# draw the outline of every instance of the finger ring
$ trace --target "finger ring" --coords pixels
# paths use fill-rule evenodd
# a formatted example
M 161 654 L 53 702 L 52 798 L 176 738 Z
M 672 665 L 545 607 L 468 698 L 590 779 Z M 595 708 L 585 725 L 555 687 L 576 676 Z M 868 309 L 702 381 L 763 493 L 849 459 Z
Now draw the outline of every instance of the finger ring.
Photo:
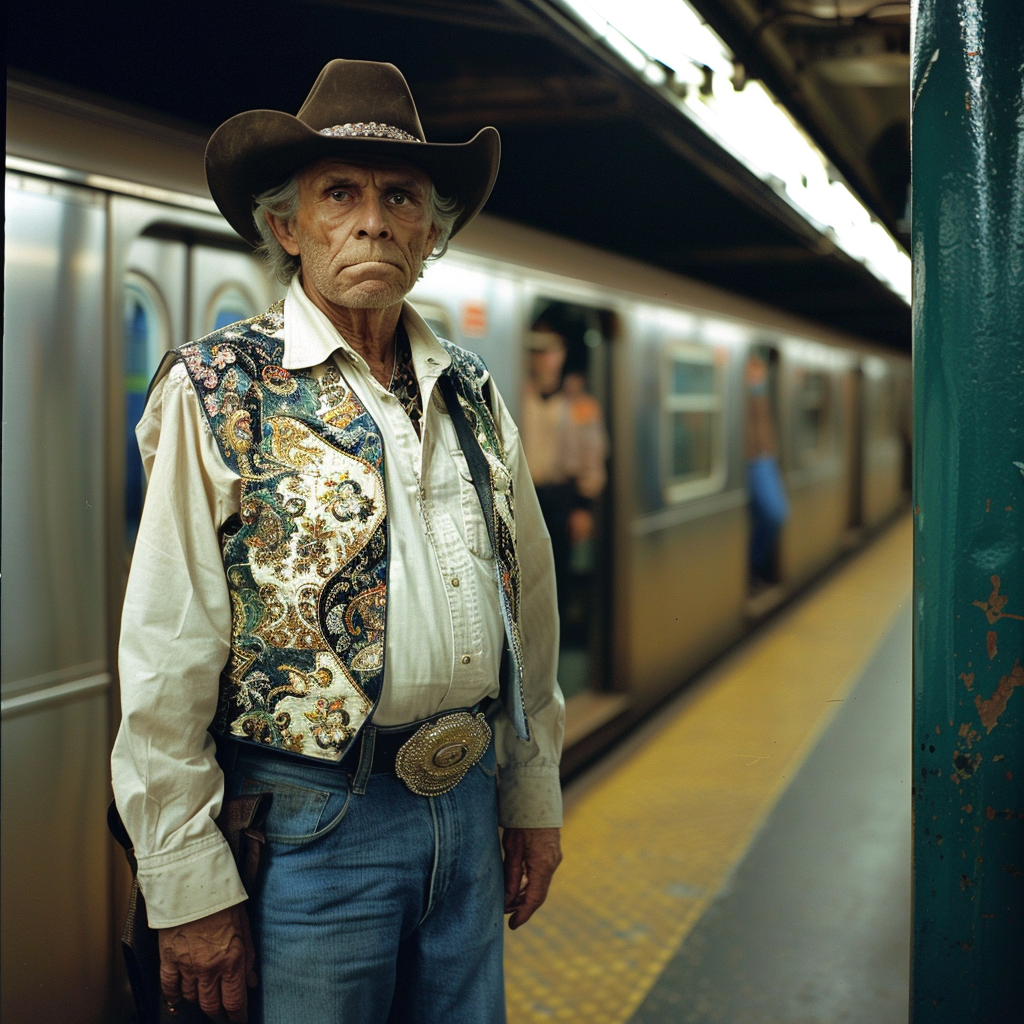
M 168 1013 L 172 1015 L 177 1015 L 178 1011 L 177 1005 L 167 1000 L 166 1005 Z

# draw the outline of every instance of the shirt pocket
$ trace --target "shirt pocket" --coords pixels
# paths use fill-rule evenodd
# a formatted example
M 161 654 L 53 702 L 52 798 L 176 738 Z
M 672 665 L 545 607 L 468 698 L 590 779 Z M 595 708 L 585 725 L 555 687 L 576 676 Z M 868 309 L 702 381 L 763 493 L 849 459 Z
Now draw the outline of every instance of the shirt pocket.
M 488 560 L 494 558 L 487 526 L 466 457 L 461 450 L 457 449 L 450 452 L 458 473 L 460 484 L 460 499 L 464 536 L 468 547 L 473 554 Z

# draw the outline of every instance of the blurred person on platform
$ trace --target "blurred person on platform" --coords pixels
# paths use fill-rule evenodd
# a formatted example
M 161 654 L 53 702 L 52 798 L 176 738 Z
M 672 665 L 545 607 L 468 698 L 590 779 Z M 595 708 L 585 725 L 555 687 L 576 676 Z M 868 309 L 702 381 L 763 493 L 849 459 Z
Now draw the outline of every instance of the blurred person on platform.
M 779 532 L 790 514 L 779 465 L 775 426 L 769 391 L 769 369 L 765 358 L 755 354 L 748 358 L 745 369 L 746 403 L 746 439 L 747 479 L 751 527 L 749 550 L 750 586 L 756 591 L 777 582 L 777 552 Z
M 526 458 L 553 546 L 560 610 L 564 614 L 570 591 L 569 578 L 573 547 L 592 540 L 595 530 L 595 507 L 607 483 L 608 438 L 599 401 L 585 390 L 585 376 L 578 372 L 564 372 L 568 348 L 564 336 L 542 320 L 528 333 L 529 377 L 523 392 L 520 430 Z
M 500 142 L 492 127 L 462 145 L 427 143 L 406 80 L 391 64 L 334 60 L 321 73 L 298 115 L 258 109 L 234 116 L 214 133 L 206 153 L 211 192 L 230 225 L 261 251 L 288 289 L 282 303 L 171 352 L 155 377 L 137 433 L 149 483 L 124 604 L 120 651 L 122 720 L 111 760 L 116 803 L 133 843 L 150 925 L 158 931 L 163 996 L 172 1015 L 189 999 L 217 1019 L 344 1024 L 504 1022 L 502 912 L 518 928 L 541 905 L 561 856 L 559 760 L 565 711 L 556 679 L 558 634 L 552 550 L 515 426 L 480 357 L 438 339 L 405 299 L 424 268 L 482 208 L 496 177 Z M 271 794 L 260 885 L 248 894 L 217 820 L 225 801 L 254 792 Z

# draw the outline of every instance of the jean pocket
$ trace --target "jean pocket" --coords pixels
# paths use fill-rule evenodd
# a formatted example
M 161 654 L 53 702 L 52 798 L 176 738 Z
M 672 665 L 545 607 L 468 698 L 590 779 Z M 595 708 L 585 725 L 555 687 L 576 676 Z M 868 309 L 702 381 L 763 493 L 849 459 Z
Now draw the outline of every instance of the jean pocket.
M 264 828 L 267 842 L 300 845 L 309 843 L 332 831 L 341 821 L 348 809 L 349 791 L 335 792 L 325 789 L 309 788 L 256 776 L 247 776 L 242 787 L 242 793 L 267 792 L 272 797 Z

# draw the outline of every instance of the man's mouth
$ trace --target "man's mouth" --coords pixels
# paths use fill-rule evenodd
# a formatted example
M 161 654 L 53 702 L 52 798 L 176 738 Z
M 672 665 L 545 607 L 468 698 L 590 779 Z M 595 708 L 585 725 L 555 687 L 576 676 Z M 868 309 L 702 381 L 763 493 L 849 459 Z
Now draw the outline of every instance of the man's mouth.
M 355 269 L 361 267 L 382 266 L 390 266 L 401 270 L 401 264 L 396 260 L 386 258 L 382 256 L 374 256 L 361 259 L 353 260 L 347 263 L 347 269 Z

